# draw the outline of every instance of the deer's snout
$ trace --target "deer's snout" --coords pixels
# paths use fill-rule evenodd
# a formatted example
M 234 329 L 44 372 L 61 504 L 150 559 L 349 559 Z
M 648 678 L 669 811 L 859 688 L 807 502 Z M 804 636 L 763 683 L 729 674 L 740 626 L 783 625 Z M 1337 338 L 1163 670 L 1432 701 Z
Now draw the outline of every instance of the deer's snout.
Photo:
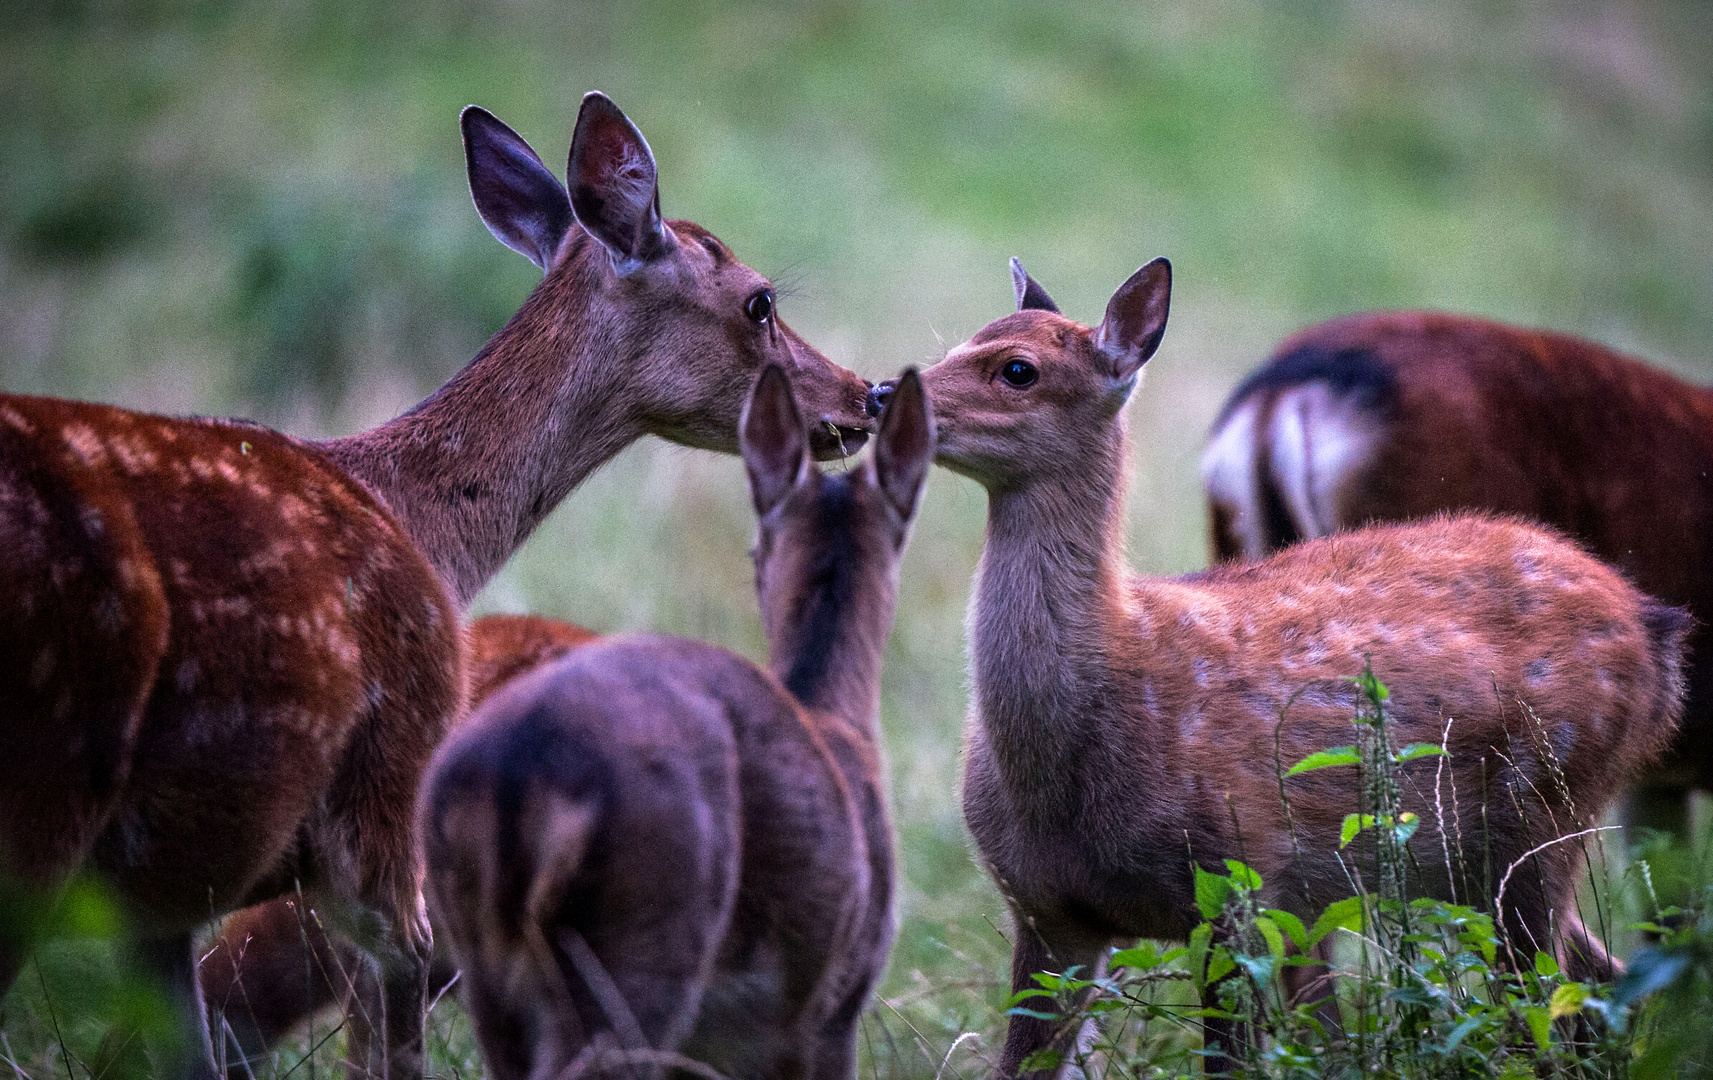
M 888 380 L 873 386 L 868 392 L 865 404 L 865 408 L 868 415 L 875 418 L 880 417 L 887 401 L 895 389 L 897 380 Z

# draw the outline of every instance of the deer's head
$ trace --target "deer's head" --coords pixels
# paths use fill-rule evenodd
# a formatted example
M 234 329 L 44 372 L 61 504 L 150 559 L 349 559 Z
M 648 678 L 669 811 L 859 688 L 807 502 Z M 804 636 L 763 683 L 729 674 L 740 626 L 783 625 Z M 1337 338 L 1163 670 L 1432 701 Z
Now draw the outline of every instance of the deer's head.
M 1015 488 L 1078 469 L 1094 447 L 1109 441 L 1144 363 L 1157 350 L 1166 327 L 1172 275 L 1167 260 L 1158 258 L 1139 269 L 1112 295 L 1101 323 L 1092 329 L 1063 316 L 1047 294 L 1013 259 L 1012 264 L 1018 311 L 989 324 L 921 375 L 939 427 L 936 461 L 993 489 Z M 897 392 L 889 382 L 871 392 L 871 412 Z
M 661 218 L 655 158 L 639 130 L 605 95 L 590 92 L 583 100 L 570 150 L 568 185 L 561 183 L 522 138 L 487 111 L 471 105 L 461 116 L 471 191 L 481 218 L 495 236 L 542 268 L 547 277 L 523 312 L 544 322 L 544 339 L 568 342 L 579 332 L 608 352 L 604 370 L 578 375 L 596 381 L 597 391 L 624 405 L 643 430 L 682 444 L 733 453 L 745 390 L 764 366 L 774 363 L 791 372 L 799 398 L 813 423 L 811 446 L 816 457 L 835 457 L 860 447 L 872 425 L 863 408 L 868 383 L 818 352 L 782 322 L 773 286 L 763 275 L 738 261 L 726 245 L 695 223 Z

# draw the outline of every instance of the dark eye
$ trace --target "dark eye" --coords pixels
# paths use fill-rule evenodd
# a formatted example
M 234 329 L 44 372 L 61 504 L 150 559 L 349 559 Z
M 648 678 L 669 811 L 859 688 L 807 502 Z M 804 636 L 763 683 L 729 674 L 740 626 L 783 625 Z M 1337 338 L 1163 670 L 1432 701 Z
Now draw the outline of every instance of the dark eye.
M 1001 377 L 1010 385 L 1020 388 L 1029 386 L 1036 382 L 1039 375 L 1035 366 L 1026 361 L 1019 359 L 1013 359 L 1005 364 L 1000 373 Z
M 774 316 L 775 310 L 775 297 L 772 289 L 762 289 L 751 296 L 746 303 L 745 312 L 750 319 L 758 324 L 764 323 Z

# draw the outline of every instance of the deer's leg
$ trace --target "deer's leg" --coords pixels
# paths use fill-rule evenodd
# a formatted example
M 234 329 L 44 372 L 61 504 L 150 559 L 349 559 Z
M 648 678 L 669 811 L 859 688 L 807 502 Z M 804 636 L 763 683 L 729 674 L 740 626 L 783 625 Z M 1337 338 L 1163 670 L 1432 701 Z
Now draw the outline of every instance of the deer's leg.
M 218 1040 L 224 1032 L 228 1053 L 228 1073 L 235 1079 L 249 1075 L 245 1063 L 267 1053 L 279 1038 L 328 1006 L 344 1000 L 365 960 L 348 941 L 332 942 L 318 919 L 295 897 L 284 897 L 243 910 L 228 920 L 201 963 L 198 975 L 212 1030 Z
M 1560 962 L 1568 978 L 1577 981 L 1611 982 L 1624 974 L 1624 965 L 1610 954 L 1601 940 L 1589 931 L 1581 919 L 1567 907 L 1560 912 Z
M 203 1003 L 196 974 L 191 935 L 186 932 L 165 937 L 136 939 L 130 943 L 130 950 L 138 967 L 154 977 L 167 999 L 175 1020 L 175 1036 L 171 1044 L 158 1048 L 159 1062 L 157 1075 L 185 1080 L 216 1080 L 217 1074 Z
M 1232 1071 L 1245 1056 L 1250 1037 L 1249 1026 L 1245 1021 L 1212 1016 L 1203 1017 L 1204 1045 L 1203 1069 L 1206 1075 L 1220 1075 Z M 1219 991 L 1224 984 L 1237 980 L 1241 975 L 1237 970 L 1204 987 L 1202 995 L 1202 1006 L 1207 1009 L 1226 1009 L 1220 998 Z
M 1342 1029 L 1342 1020 L 1334 994 L 1335 985 L 1330 964 L 1332 959 L 1329 941 L 1324 939 L 1313 948 L 1312 953 L 1321 962 L 1310 965 L 1293 965 L 1284 967 L 1280 973 L 1286 996 L 1286 1006 L 1291 1007 L 1308 1002 L 1318 1003 L 1314 1015 L 1329 1036 L 1336 1036 Z
M 1077 978 L 1093 979 L 1104 976 L 1107 941 L 1081 934 L 1063 933 L 1032 925 L 1021 916 L 1016 921 L 1016 938 L 1012 966 L 1012 992 L 1038 986 L 1033 976 L 1041 972 L 1063 973 L 1074 967 L 1078 968 Z M 1072 1019 L 1047 1020 L 1024 1016 L 1011 1017 L 998 1071 L 1000 1077 L 1048 1080 L 1061 1075 L 1074 1058 L 1085 1024 Z M 1031 1055 L 1044 1050 L 1056 1051 L 1061 1057 L 1056 1067 L 1023 1072 L 1022 1065 Z M 1072 1007 L 1081 1007 L 1087 993 L 1077 998 Z

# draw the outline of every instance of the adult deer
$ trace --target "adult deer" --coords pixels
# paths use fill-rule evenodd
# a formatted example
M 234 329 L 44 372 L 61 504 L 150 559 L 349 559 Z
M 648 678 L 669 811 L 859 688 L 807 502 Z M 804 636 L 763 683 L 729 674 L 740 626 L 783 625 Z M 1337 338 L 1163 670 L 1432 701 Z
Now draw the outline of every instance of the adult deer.
M 372 997 L 361 952 L 346 938 L 329 935 L 318 911 L 304 908 L 296 897 L 276 899 L 233 914 L 202 953 L 197 974 L 213 1032 L 227 1034 L 227 1071 L 231 1080 L 253 1075 L 255 1062 L 282 1037 L 319 1012 L 338 1003 L 356 1004 L 347 1014 L 347 1047 L 353 1061 L 366 1061 Z M 568 622 L 527 615 L 491 615 L 471 622 L 467 631 L 469 700 L 474 709 L 503 685 L 597 638 L 593 632 Z M 437 942 L 430 963 L 428 992 L 431 998 L 443 992 L 457 973 L 447 949 Z M 370 1001 L 351 1003 L 353 994 L 370 993 Z
M 282 894 L 297 880 L 381 962 L 381 1071 L 403 1078 L 420 1074 L 428 930 L 411 821 L 419 773 L 464 699 L 457 612 L 578 480 L 644 432 L 711 449 L 734 450 L 744 387 L 764 362 L 790 365 L 815 416 L 814 448 L 829 456 L 860 440 L 862 381 L 808 347 L 779 321 L 772 287 L 700 226 L 660 218 L 654 160 L 640 133 L 605 96 L 585 97 L 571 148 L 568 193 L 517 135 L 480 108 L 461 116 L 473 196 L 488 228 L 548 272 L 517 315 L 444 387 L 405 415 L 362 435 L 311 444 L 237 421 L 171 419 L 52 399 L 0 395 L 0 588 L 10 613 L 0 635 L 0 698 L 0 750 L 15 772 L 0 794 L 0 867 L 23 891 L 39 895 L 82 866 L 103 875 L 129 910 L 139 959 L 167 983 L 184 1035 L 162 1071 L 207 1077 L 214 1068 L 190 953 L 190 934 L 213 915 Z M 0 986 L 12 980 L 27 935 L 12 921 L 0 942 Z
M 963 796 L 967 823 L 1016 916 L 1015 988 L 1041 970 L 1102 972 L 1110 945 L 1140 937 L 1183 939 L 1199 921 L 1191 867 L 1238 857 L 1262 873 L 1267 904 L 1311 915 L 1350 890 L 1336 858 L 1341 822 L 1358 804 L 1355 770 L 1323 770 L 1286 781 L 1295 833 L 1281 810 L 1275 736 L 1285 765 L 1349 739 L 1356 692 L 1344 678 L 1371 666 L 1392 691 L 1389 713 L 1398 739 L 1439 744 L 1444 737 L 1469 843 L 1500 867 L 1605 809 L 1626 778 L 1667 744 L 1679 714 L 1682 611 L 1657 604 L 1569 543 L 1514 522 L 1469 516 L 1353 533 L 1299 545 L 1258 564 L 1175 578 L 1133 577 L 1122 566 L 1122 498 L 1128 449 L 1123 408 L 1165 330 L 1172 275 L 1158 259 L 1123 283 L 1094 329 L 1062 317 L 1046 293 L 1014 264 L 1019 311 L 987 326 L 922 375 L 939 423 L 938 461 L 987 487 L 989 520 L 968 622 L 974 698 Z M 1523 948 L 1553 948 L 1561 930 L 1565 966 L 1579 977 L 1609 963 L 1570 909 L 1580 861 L 1570 844 L 1543 850 L 1537 875 L 1505 894 L 1505 932 Z M 1041 1019 L 1012 1018 L 999 1072 L 1011 1078 L 1033 1051 L 1051 1047 L 1071 1059 L 1076 1033 Z M 1405 772 L 1406 803 L 1422 816 L 1422 891 L 1445 896 L 1451 884 L 1431 808 L 1419 804 L 1433 781 Z
M 1425 517 L 1444 510 L 1477 509 L 1525 516 L 1563 529 L 1655 596 L 1690 609 L 1700 620 L 1690 636 L 1689 692 L 1684 723 L 1670 752 L 1632 788 L 1627 816 L 1635 823 L 1686 833 L 1687 794 L 1694 788 L 1713 790 L 1713 477 L 1713 393 L 1584 339 L 1450 314 L 1393 312 L 1357 314 L 1318 324 L 1289 338 L 1234 391 L 1215 424 L 1201 463 L 1216 560 L 1257 559 L 1290 543 L 1369 523 Z
M 803 425 L 782 370 L 768 368 L 757 382 L 742 429 L 742 446 L 760 526 L 755 578 L 770 653 L 767 671 L 713 645 L 653 636 L 618 638 L 584 647 L 498 692 L 439 752 L 424 782 L 420 825 L 429 867 L 427 891 L 462 973 L 462 991 L 491 1073 L 502 1080 L 559 1076 L 568 1068 L 626 1063 L 646 1075 L 687 1058 L 733 1078 L 854 1076 L 856 1024 L 892 939 L 892 849 L 878 731 L 880 656 L 892 622 L 899 560 L 932 454 L 933 424 L 916 377 L 906 374 L 861 469 L 824 476 L 810 464 Z

